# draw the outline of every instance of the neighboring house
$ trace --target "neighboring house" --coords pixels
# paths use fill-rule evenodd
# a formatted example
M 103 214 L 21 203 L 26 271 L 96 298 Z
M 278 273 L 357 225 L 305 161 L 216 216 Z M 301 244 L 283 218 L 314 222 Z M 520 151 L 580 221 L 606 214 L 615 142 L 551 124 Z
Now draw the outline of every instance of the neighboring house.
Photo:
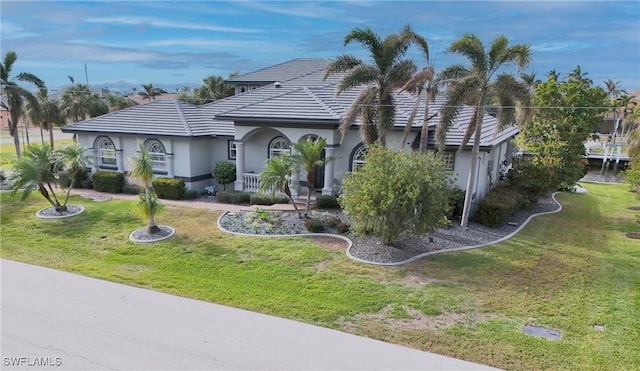
M 267 159 L 285 152 L 290 152 L 291 144 L 306 137 L 322 137 L 326 139 L 325 155 L 337 158 L 317 171 L 315 188 L 326 194 L 335 194 L 345 174 L 363 164 L 364 148 L 356 124 L 343 139 L 337 130 L 340 120 L 357 94 L 357 89 L 335 96 L 336 85 L 342 76 L 333 75 L 323 82 L 324 70 L 329 61 L 325 59 L 297 59 L 227 80 L 237 87 L 245 86 L 248 91 L 201 106 L 195 106 L 179 101 L 155 101 L 108 114 L 65 127 L 63 131 L 77 134 L 79 142 L 93 150 L 97 159 L 95 169 L 127 172 L 129 168 L 127 159 L 136 153 L 139 144 L 143 143 L 154 157 L 154 171 L 160 176 L 183 178 L 188 188 L 202 191 L 206 185 L 215 184 L 211 177 L 211 170 L 217 161 L 228 160 L 236 163 L 237 177 L 233 187 L 237 190 L 257 191 L 259 175 Z M 497 120 L 487 113 L 484 120 L 476 195 L 483 196 L 498 179 L 504 161 L 510 162 L 512 151 L 509 141 L 517 134 L 517 129 L 511 127 L 501 132 L 497 132 Z M 451 170 L 457 186 L 465 189 L 470 161 L 471 143 L 462 152 L 458 150 L 473 108 L 464 107 L 446 140 L 447 169 Z M 403 130 L 415 102 L 415 97 L 407 93 L 396 93 L 397 109 L 394 130 L 388 134 L 386 145 L 410 151 L 419 134 L 422 118 L 419 113 L 407 141 L 402 144 Z M 306 192 L 305 173 L 297 170 L 292 176 L 292 188 L 298 193 Z M 434 148 L 434 130 L 438 117 L 433 117 L 431 123 L 429 148 Z M 429 108 L 434 114 L 445 99 L 440 96 Z

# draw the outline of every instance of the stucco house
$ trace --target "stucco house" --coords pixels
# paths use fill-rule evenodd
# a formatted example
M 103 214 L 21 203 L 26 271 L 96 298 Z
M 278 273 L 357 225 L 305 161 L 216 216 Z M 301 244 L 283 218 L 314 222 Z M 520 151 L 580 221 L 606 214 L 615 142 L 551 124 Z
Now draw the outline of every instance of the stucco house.
M 63 132 L 76 134 L 79 143 L 91 149 L 96 159 L 93 171 L 102 170 L 128 172 L 129 166 L 128 159 L 135 154 L 142 143 L 154 157 L 154 170 L 158 176 L 176 177 L 184 180 L 187 188 L 201 191 L 207 186 L 215 183 L 210 173 L 217 162 L 223 160 L 235 162 L 237 169 L 237 178 L 233 186 L 236 190 L 257 191 L 259 173 L 268 158 L 291 150 L 291 144 L 308 137 L 322 137 L 326 139 L 325 155 L 337 158 L 318 170 L 313 188 L 325 194 L 333 194 L 338 190 L 344 174 L 363 164 L 364 149 L 356 124 L 343 138 L 337 130 L 340 120 L 357 94 L 357 89 L 336 96 L 335 89 L 341 75 L 333 75 L 323 81 L 324 71 L 330 61 L 326 59 L 296 59 L 237 77 L 227 81 L 235 85 L 236 95 L 201 106 L 196 106 L 177 100 L 154 101 L 83 121 L 63 128 Z M 499 132 L 496 118 L 488 114 L 484 118 L 483 136 L 481 142 L 480 167 L 476 184 L 476 198 L 486 193 L 498 178 L 504 162 L 510 162 L 512 150 L 509 141 L 518 132 L 514 126 Z M 447 136 L 447 166 L 459 187 L 465 190 L 470 161 L 471 143 L 462 151 L 458 151 L 466 126 L 473 111 L 470 106 L 461 110 L 457 121 Z M 396 92 L 397 107 L 394 130 L 388 134 L 387 145 L 409 151 L 416 147 L 422 120 L 419 114 L 406 141 L 402 141 L 404 128 L 415 101 L 415 96 L 405 92 Z M 296 193 L 306 193 L 305 174 L 297 170 L 292 177 L 292 187 Z M 430 149 L 435 147 L 433 131 L 438 120 L 437 116 L 430 120 Z M 434 114 L 445 99 L 440 96 L 429 108 Z

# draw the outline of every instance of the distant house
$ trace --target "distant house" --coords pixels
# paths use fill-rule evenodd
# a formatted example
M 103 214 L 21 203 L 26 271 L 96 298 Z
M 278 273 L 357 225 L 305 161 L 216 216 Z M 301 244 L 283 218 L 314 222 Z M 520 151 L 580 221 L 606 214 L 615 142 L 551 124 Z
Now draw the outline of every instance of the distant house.
M 63 132 L 76 133 L 79 142 L 94 151 L 97 161 L 94 169 L 127 172 L 129 168 L 128 159 L 135 154 L 141 142 L 150 151 L 154 159 L 154 170 L 158 176 L 176 177 L 184 180 L 188 188 L 200 191 L 214 182 L 210 173 L 217 161 L 225 160 L 235 162 L 237 169 L 236 190 L 257 191 L 259 173 L 268 158 L 291 151 L 292 143 L 308 137 L 322 137 L 326 139 L 325 155 L 338 158 L 317 171 L 315 188 L 325 194 L 334 194 L 340 186 L 343 176 L 364 163 L 364 148 L 356 124 L 343 139 L 337 129 L 341 119 L 358 92 L 355 88 L 336 97 L 335 90 L 341 75 L 332 75 L 324 82 L 322 78 L 329 59 L 296 59 L 228 80 L 235 85 L 236 95 L 201 106 L 196 106 L 176 100 L 157 100 L 80 122 L 63 128 Z M 499 177 L 502 163 L 511 161 L 512 149 L 508 142 L 517 134 L 517 128 L 511 127 L 499 132 L 497 120 L 488 113 L 484 119 L 479 171 L 475 191 L 477 198 L 486 193 Z M 467 107 L 462 109 L 456 122 L 447 136 L 446 147 L 446 166 L 451 172 L 457 186 L 464 190 L 469 169 L 471 143 L 462 152 L 458 150 L 473 109 Z M 417 140 L 423 118 L 418 114 L 407 142 L 402 143 L 403 131 L 416 97 L 399 91 L 396 95 L 397 107 L 394 130 L 388 134 L 386 145 L 410 151 Z M 296 172 L 292 178 L 292 188 L 299 193 L 306 192 L 305 173 Z M 435 148 L 433 131 L 438 118 L 434 117 L 429 124 L 431 128 L 429 147 Z M 431 112 L 436 112 L 445 99 L 440 96 L 431 107 Z

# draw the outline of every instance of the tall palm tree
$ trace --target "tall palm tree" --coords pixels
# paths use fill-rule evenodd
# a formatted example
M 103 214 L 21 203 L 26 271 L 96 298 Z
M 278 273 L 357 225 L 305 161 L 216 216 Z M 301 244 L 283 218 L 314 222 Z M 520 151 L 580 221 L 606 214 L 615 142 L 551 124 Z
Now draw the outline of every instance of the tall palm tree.
M 547 81 L 552 80 L 558 82 L 559 82 L 560 75 L 559 74 L 554 68 L 547 73 Z
M 566 76 L 570 80 L 575 80 L 580 82 L 584 85 L 587 86 L 591 86 L 593 83 L 593 81 L 587 77 L 588 73 L 583 73 L 579 65 L 578 65 Z
M 144 91 L 142 91 L 138 94 L 149 101 L 153 100 L 157 99 L 154 97 L 161 95 L 162 93 L 160 89 L 158 88 L 154 88 L 152 83 L 148 83 L 150 84 L 142 84 L 141 86 L 143 87 Z
M 281 191 L 288 197 L 299 217 L 303 218 L 292 196 L 289 186 L 289 180 L 294 168 L 294 159 L 289 155 L 283 154 L 283 155 L 271 157 L 266 163 L 264 168 L 259 177 L 259 187 L 262 192 L 272 192 Z
M 315 169 L 318 167 L 323 166 L 328 162 L 336 159 L 332 157 L 323 157 L 323 152 L 326 145 L 326 140 L 322 138 L 313 139 L 309 137 L 305 140 L 301 140 L 294 144 L 294 148 L 297 152 L 293 157 L 295 163 L 301 166 L 306 172 L 307 184 L 308 192 L 305 210 L 305 214 L 309 214 L 311 193 L 315 180 Z
M 98 95 L 90 90 L 88 85 L 77 83 L 79 84 L 74 84 L 64 90 L 61 97 L 61 109 L 64 116 L 68 119 L 77 122 L 88 118 L 100 116 L 109 112 L 107 106 Z
M 447 100 L 441 112 L 440 125 L 445 133 L 448 130 L 464 104 L 473 104 L 474 112 L 469 123 L 460 148 L 466 146 L 469 140 L 474 136 L 471 158 L 471 162 L 461 223 L 462 228 L 467 226 L 475 185 L 475 181 L 478 170 L 479 149 L 484 115 L 488 97 L 491 92 L 496 97 L 500 104 L 497 112 L 497 116 L 501 129 L 514 122 L 522 122 L 528 118 L 529 113 L 522 109 L 516 111 L 512 108 L 517 105 L 520 109 L 529 106 L 521 103 L 528 97 L 528 90 L 524 84 L 520 83 L 510 74 L 502 73 L 497 76 L 495 81 L 491 81 L 501 67 L 512 64 L 521 69 L 528 65 L 530 58 L 529 45 L 517 44 L 510 46 L 506 37 L 501 35 L 494 38 L 486 50 L 481 41 L 474 34 L 465 34 L 460 38 L 454 41 L 449 48 L 450 52 L 462 55 L 468 59 L 470 63 L 469 67 L 458 65 L 451 66 L 443 71 L 444 75 L 462 76 L 447 89 Z M 444 139 L 442 135 L 438 135 L 441 146 Z
M 49 134 L 49 144 L 52 149 L 54 149 L 54 135 L 53 131 L 54 127 L 62 127 L 65 123 L 65 119 L 63 115 L 58 100 L 48 100 L 48 92 L 46 88 L 38 90 L 37 98 L 39 102 L 39 107 L 34 107 L 30 104 L 27 105 L 28 110 L 27 111 L 32 122 L 39 126 L 42 132 L 43 127 Z
M 143 191 L 140 196 L 141 196 L 142 209 L 148 220 L 147 231 L 148 234 L 155 234 L 161 231 L 159 227 L 155 223 L 154 217 L 160 206 L 160 204 L 154 191 L 153 192 L 152 182 L 154 175 L 152 163 L 152 157 L 146 149 L 143 144 L 140 144 L 139 151 L 136 155 L 132 157 L 130 173 L 132 177 L 140 180 Z
M 615 99 L 622 94 L 626 94 L 626 91 L 624 89 L 620 89 L 620 81 L 618 81 L 614 82 L 613 80 L 609 79 L 605 81 L 603 81 L 605 85 L 610 100 L 614 100 Z
M 2 107 L 9 112 L 8 126 L 10 130 L 10 134 L 13 138 L 17 158 L 21 157 L 19 134 L 17 128 L 20 120 L 24 113 L 24 101 L 28 102 L 34 107 L 38 106 L 38 102 L 35 96 L 28 90 L 18 85 L 17 82 L 23 82 L 30 83 L 40 88 L 44 87 L 43 81 L 33 74 L 25 72 L 20 73 L 12 77 L 12 68 L 17 59 L 17 54 L 13 51 L 8 51 L 0 64 L 0 84 L 3 94 L 6 94 L 7 101 L 1 103 Z
M 324 79 L 333 74 L 347 72 L 336 88 L 336 96 L 355 87 L 364 86 L 341 121 L 339 129 L 344 137 L 357 118 L 361 118 L 361 124 L 367 126 L 375 125 L 375 138 L 371 127 L 360 128 L 365 144 L 371 144 L 373 139 L 379 141 L 382 145 L 386 145 L 386 133 L 393 128 L 395 113 L 395 101 L 392 93 L 394 89 L 400 89 L 411 77 L 416 72 L 416 67 L 413 62 L 405 58 L 406 52 L 411 44 L 416 43 L 420 45 L 423 50 L 429 50 L 425 39 L 417 35 L 408 24 L 399 34 L 390 34 L 383 40 L 369 28 L 357 28 L 351 31 L 344 39 L 345 46 L 353 41 L 358 42 L 368 51 L 373 63 L 368 65 L 353 55 L 341 55 L 329 64 L 325 72 Z

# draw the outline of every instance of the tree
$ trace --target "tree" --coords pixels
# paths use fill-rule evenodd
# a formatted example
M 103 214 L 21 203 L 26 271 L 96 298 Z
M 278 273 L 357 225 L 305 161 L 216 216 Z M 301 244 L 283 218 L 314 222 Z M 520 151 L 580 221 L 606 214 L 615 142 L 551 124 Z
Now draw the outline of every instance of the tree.
M 620 84 L 620 80 L 615 82 L 613 80 L 609 79 L 605 81 L 603 81 L 605 85 L 609 98 L 613 101 L 614 100 L 622 94 L 626 94 L 625 90 L 619 88 Z
M 456 78 L 456 82 L 451 84 L 447 91 L 447 100 L 441 112 L 439 130 L 437 134 L 440 148 L 444 146 L 445 135 L 465 103 L 474 105 L 474 111 L 467 128 L 460 149 L 464 148 L 472 136 L 474 136 L 471 158 L 471 162 L 466 191 L 461 226 L 466 228 L 471 207 L 471 202 L 475 192 L 475 182 L 478 169 L 479 148 L 482 131 L 482 125 L 489 94 L 493 93 L 500 105 L 497 111 L 497 116 L 500 130 L 513 123 L 522 123 L 528 119 L 528 88 L 519 82 L 510 74 L 502 73 L 496 77 L 496 81 L 491 80 L 502 66 L 515 64 L 520 70 L 528 65 L 530 57 L 529 46 L 524 44 L 516 44 L 510 47 L 506 36 L 496 36 L 486 50 L 479 38 L 471 34 L 465 34 L 460 38 L 454 41 L 449 48 L 450 52 L 463 55 L 471 62 L 469 67 L 454 65 L 446 68 L 441 74 L 446 77 L 451 76 Z
M 27 111 L 31 121 L 40 127 L 42 133 L 43 128 L 47 130 L 49 134 L 49 144 L 52 149 L 54 149 L 54 137 L 53 130 L 54 126 L 61 127 L 65 125 L 65 119 L 63 115 L 58 100 L 48 100 L 48 92 L 46 88 L 41 88 L 38 93 L 37 98 L 39 102 L 39 106 L 32 106 L 31 104 L 27 104 Z
M 402 233 L 422 235 L 447 224 L 446 217 L 449 206 L 449 194 L 452 189 L 448 174 L 440 160 L 432 153 L 424 153 L 417 151 L 409 153 L 400 152 L 377 145 L 368 147 L 364 165 L 357 170 L 346 175 L 342 183 L 343 195 L 340 203 L 353 221 L 353 230 L 359 234 L 371 234 L 381 237 L 385 244 L 392 245 Z
M 607 95 L 601 87 L 591 87 L 578 80 L 569 80 L 561 84 L 551 79 L 538 85 L 534 91 L 532 119 L 520 126 L 520 133 L 517 138 L 518 147 L 533 154 L 533 162 L 545 168 L 551 190 L 571 186 L 583 176 L 585 148 L 583 142 L 599 123 L 606 109 Z
M 591 86 L 593 83 L 593 81 L 587 77 L 588 73 L 583 73 L 579 65 L 577 65 L 567 76 L 568 81 L 569 80 L 574 80 L 579 82 L 587 86 Z
M 329 64 L 325 72 L 324 79 L 335 73 L 346 73 L 337 86 L 336 95 L 356 87 L 364 86 L 341 121 L 339 129 L 344 137 L 356 120 L 360 118 L 361 124 L 360 131 L 365 144 L 371 144 L 375 141 L 379 141 L 382 145 L 386 146 L 386 133 L 393 128 L 395 113 L 395 102 L 392 92 L 396 89 L 400 89 L 411 77 L 416 70 L 414 63 L 404 57 L 411 44 L 416 43 L 420 45 L 423 50 L 429 50 L 426 41 L 414 32 L 408 24 L 399 34 L 390 34 L 383 40 L 369 28 L 357 28 L 351 31 L 344 39 L 345 46 L 354 41 L 358 42 L 368 51 L 373 63 L 367 65 L 357 57 L 350 55 L 340 55 Z
M 153 192 L 152 182 L 154 175 L 152 164 L 152 157 L 146 149 L 143 144 L 140 144 L 139 151 L 136 155 L 132 157 L 130 173 L 132 177 L 140 180 L 143 191 L 140 195 L 141 199 L 140 202 L 141 208 L 148 221 L 147 230 L 147 234 L 158 234 L 161 230 L 155 223 L 154 216 L 159 210 L 161 206 L 154 191 Z
M 551 69 L 547 74 L 547 80 L 552 80 L 558 82 L 560 77 L 559 73 L 554 69 Z
M 223 185 L 223 190 L 226 190 L 226 185 L 232 182 L 236 179 L 236 167 L 233 163 L 226 161 L 220 161 L 216 163 L 216 164 L 213 170 L 212 175 L 216 182 Z
M 70 190 L 74 184 L 73 180 L 66 192 L 66 196 L 62 204 L 55 193 L 54 186 L 59 184 L 60 175 L 64 172 L 75 177 L 80 170 L 84 170 L 86 163 L 86 159 L 84 155 L 85 148 L 76 144 L 64 147 L 54 152 L 51 147 L 46 144 L 40 146 L 36 145 L 29 146 L 24 156 L 14 163 L 13 170 L 13 178 L 14 182 L 12 195 L 16 195 L 18 191 L 22 191 L 21 201 L 26 199 L 33 190 L 37 189 L 40 194 L 54 207 L 57 212 L 63 212 L 67 210 L 67 204 L 69 197 Z
M 109 112 L 107 105 L 102 100 L 98 94 L 94 93 L 90 90 L 88 85 L 77 83 L 79 84 L 74 84 L 64 90 L 61 96 L 61 109 L 64 116 L 73 122 L 77 122 L 89 118 L 100 116 Z
M 303 168 L 306 172 L 308 193 L 305 210 L 305 214 L 308 214 L 310 207 L 310 200 L 312 188 L 315 181 L 315 171 L 316 167 L 324 166 L 327 162 L 335 160 L 333 157 L 323 157 L 323 152 L 326 145 L 326 140 L 322 138 L 313 139 L 309 137 L 305 140 L 301 140 L 294 144 L 294 148 L 296 153 L 293 157 L 295 163 Z
M 209 76 L 203 79 L 203 85 L 196 88 L 190 93 L 190 88 L 187 86 L 183 87 L 183 91 L 178 95 L 178 99 L 194 104 L 199 105 L 208 103 L 234 95 L 234 89 L 233 85 L 226 83 L 224 78 L 221 76 Z M 228 80 L 239 75 L 237 71 L 229 75 Z
M 289 155 L 283 154 L 283 155 L 271 157 L 267 161 L 264 168 L 259 177 L 259 187 L 262 192 L 271 192 L 272 194 L 279 191 L 285 194 L 289 199 L 299 217 L 303 218 L 292 196 L 289 186 L 289 180 L 294 167 L 294 159 Z
M 142 84 L 141 86 L 143 87 L 144 91 L 142 91 L 138 94 L 149 101 L 153 100 L 157 99 L 154 97 L 161 95 L 162 93 L 160 89 L 158 88 L 154 88 L 152 83 L 148 83 L 150 84 Z
M 11 137 L 12 135 L 17 158 L 21 157 L 19 134 L 17 129 L 20 119 L 24 113 L 24 101 L 29 102 L 33 107 L 37 107 L 39 103 L 35 96 L 28 90 L 18 85 L 17 82 L 24 82 L 32 84 L 39 88 L 44 88 L 44 83 L 38 77 L 33 74 L 25 72 L 18 73 L 15 77 L 12 74 L 12 68 L 17 59 L 17 54 L 13 51 L 8 51 L 4 57 L 2 63 L 0 63 L 0 84 L 4 95 L 6 95 L 7 103 L 1 102 L 3 108 L 9 112 L 8 124 Z
M 110 112 L 112 112 L 124 109 L 132 106 L 135 104 L 131 100 L 118 94 L 111 93 L 106 96 L 106 103 Z

